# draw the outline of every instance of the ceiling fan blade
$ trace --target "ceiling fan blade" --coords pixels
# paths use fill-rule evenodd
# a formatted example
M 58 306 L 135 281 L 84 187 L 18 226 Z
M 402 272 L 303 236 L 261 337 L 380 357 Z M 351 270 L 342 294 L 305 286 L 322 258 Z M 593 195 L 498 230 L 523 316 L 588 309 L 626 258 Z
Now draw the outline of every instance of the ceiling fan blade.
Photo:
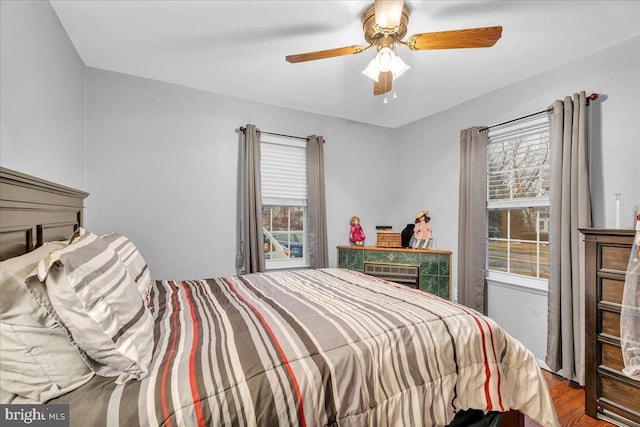
M 291 55 L 286 56 L 286 61 L 291 63 L 295 63 L 328 58 L 347 55 L 352 54 L 357 54 L 362 52 L 366 50 L 366 47 L 357 45 L 351 46 L 338 48 Z
M 409 37 L 406 43 L 409 48 L 413 50 L 454 49 L 457 48 L 473 48 L 490 47 L 494 45 L 501 36 L 502 26 L 496 26 L 494 27 L 488 27 L 448 31 L 416 34 Z
M 390 91 L 392 87 L 393 76 L 391 71 L 385 72 L 379 72 L 378 82 L 374 82 L 374 95 L 380 95 L 386 93 Z
M 392 29 L 400 25 L 404 0 L 375 0 L 375 23 L 381 28 Z

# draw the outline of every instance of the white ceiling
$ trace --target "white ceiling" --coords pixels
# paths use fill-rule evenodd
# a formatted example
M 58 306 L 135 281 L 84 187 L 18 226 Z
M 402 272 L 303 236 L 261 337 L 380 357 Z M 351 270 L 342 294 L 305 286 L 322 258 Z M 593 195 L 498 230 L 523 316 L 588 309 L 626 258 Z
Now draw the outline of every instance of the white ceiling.
M 373 50 L 359 54 L 294 64 L 285 61 L 285 55 L 353 45 L 366 45 L 362 33 L 361 15 L 374 1 L 367 1 L 248 1 L 54 0 L 50 1 L 85 64 L 89 66 L 173 83 L 226 95 L 393 128 L 432 114 L 615 44 L 640 34 L 640 1 L 411 1 L 405 1 L 410 11 L 408 34 L 499 25 L 503 26 L 502 38 L 492 48 L 421 51 L 411 51 L 399 45 L 397 52 L 411 69 L 393 83 L 397 97 L 384 104 L 382 96 L 373 96 L 373 82 L 360 73 L 375 54 Z

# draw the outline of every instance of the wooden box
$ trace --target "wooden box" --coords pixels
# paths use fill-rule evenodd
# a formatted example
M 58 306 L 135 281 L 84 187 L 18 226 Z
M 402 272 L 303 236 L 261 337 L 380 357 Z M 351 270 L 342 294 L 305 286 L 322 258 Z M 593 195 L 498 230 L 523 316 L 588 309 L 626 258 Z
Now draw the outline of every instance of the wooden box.
M 402 247 L 401 234 L 399 233 L 381 232 L 383 233 L 377 233 L 377 241 L 376 246 L 381 247 L 389 247 L 398 248 Z

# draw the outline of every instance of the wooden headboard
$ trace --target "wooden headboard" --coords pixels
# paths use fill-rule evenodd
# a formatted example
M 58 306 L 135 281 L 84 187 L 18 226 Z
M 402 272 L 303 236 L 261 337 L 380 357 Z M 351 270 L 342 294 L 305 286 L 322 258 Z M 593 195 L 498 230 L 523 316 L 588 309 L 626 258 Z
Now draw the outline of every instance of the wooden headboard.
M 57 184 L 5 168 L 0 167 L 0 261 L 29 252 L 47 241 L 68 239 L 76 228 L 82 225 L 83 215 L 83 201 L 89 194 L 85 192 Z

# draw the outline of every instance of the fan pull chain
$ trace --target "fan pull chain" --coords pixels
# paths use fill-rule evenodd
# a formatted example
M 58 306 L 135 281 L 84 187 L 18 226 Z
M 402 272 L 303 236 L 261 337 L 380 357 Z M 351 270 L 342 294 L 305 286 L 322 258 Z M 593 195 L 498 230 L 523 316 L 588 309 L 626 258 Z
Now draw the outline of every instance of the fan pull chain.
M 392 95 L 392 100 L 393 100 L 397 99 L 397 93 L 394 91 Z M 386 95 L 385 96 L 383 99 L 383 103 L 386 104 L 388 103 L 388 99 Z

